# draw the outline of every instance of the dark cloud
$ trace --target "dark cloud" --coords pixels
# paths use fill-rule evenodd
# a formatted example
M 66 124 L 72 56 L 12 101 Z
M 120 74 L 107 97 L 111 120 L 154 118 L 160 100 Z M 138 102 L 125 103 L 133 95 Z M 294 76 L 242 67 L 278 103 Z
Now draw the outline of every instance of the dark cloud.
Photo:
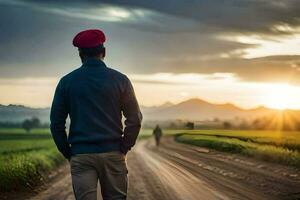
M 300 60 L 299 56 L 278 56 L 249 59 L 242 58 L 243 50 L 254 45 L 223 40 L 216 36 L 221 34 L 240 33 L 246 34 L 251 33 L 267 37 L 282 34 L 293 34 L 288 30 L 275 29 L 274 25 L 283 25 L 295 27 L 300 25 L 300 8 L 297 0 L 274 1 L 264 0 L 199 0 L 181 1 L 177 0 L 161 1 L 156 0 L 146 1 L 131 0 L 125 1 L 117 0 L 91 1 L 68 0 L 64 1 L 46 0 L 42 1 L 34 0 L 0 0 L 0 59 L 0 77 L 45 76 L 59 76 L 71 70 L 80 63 L 76 51 L 71 44 L 72 37 L 80 30 L 90 28 L 102 28 L 108 36 L 108 56 L 107 61 L 114 67 L 127 73 L 156 73 L 160 72 L 183 73 L 234 73 L 243 80 L 252 81 L 290 81 L 299 85 L 299 77 Z M 230 54 L 231 58 L 221 58 L 221 54 Z M 117 14 L 108 8 L 119 9 Z M 130 17 L 126 17 L 129 13 Z
M 103 2 L 119 5 L 122 4 L 128 6 L 136 6 L 154 10 L 176 16 L 179 16 L 195 20 L 202 26 L 213 28 L 216 31 L 243 32 L 247 32 L 281 34 L 285 33 L 284 31 L 280 31 L 272 28 L 273 25 L 282 24 L 287 24 L 292 26 L 299 25 L 300 9 L 298 0 L 273 1 L 265 0 L 214 0 L 210 1 L 204 0 L 182 1 L 173 0 L 165 1 L 153 0 L 155 1 L 139 1 L 133 0 L 125 1 L 117 0 L 115 1 L 107 0 Z
M 278 34 L 282 34 L 287 32 L 274 29 L 273 26 L 280 24 L 286 24 L 292 26 L 299 25 L 300 9 L 298 0 L 273 1 L 265 0 L 214 0 L 210 1 L 204 0 L 198 0 L 182 1 L 174 0 L 162 1 L 158 0 L 146 1 L 130 0 L 126 1 L 120 0 L 91 0 L 87 1 L 71 0 L 64 1 L 48 0 L 43 1 L 39 0 L 29 0 L 28 2 L 34 3 L 39 5 L 63 9 L 67 11 L 72 11 L 72 8 L 79 8 L 83 11 L 87 9 L 95 8 L 99 8 L 105 4 L 132 9 L 144 9 L 154 11 L 180 19 L 181 18 L 193 20 L 197 25 L 189 28 L 206 31 L 212 31 L 247 32 L 256 32 Z M 151 31 L 156 27 L 149 23 Z M 179 21 L 177 28 L 180 29 L 182 21 Z M 152 20 L 157 20 L 154 15 Z M 19 0 L 16 2 L 23 2 Z M 163 19 L 161 22 L 164 23 Z

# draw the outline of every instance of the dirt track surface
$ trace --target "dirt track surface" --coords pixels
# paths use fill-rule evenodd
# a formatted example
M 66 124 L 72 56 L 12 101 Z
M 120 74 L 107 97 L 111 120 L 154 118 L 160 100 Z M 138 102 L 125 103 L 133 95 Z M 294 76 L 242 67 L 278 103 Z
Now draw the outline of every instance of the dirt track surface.
M 292 168 L 272 164 L 258 161 L 240 156 L 213 151 L 202 148 L 181 144 L 174 142 L 173 138 L 168 137 L 163 139 L 162 144 L 159 148 L 155 147 L 151 139 L 140 141 L 128 156 L 129 180 L 128 200 L 189 200 L 246 199 L 260 200 L 261 199 L 285 199 L 289 200 L 294 199 L 300 199 L 300 171 Z M 59 173 L 34 196 L 26 199 L 39 200 L 73 200 L 74 198 L 72 191 L 71 180 L 69 173 L 69 166 L 66 165 L 60 168 Z M 25 196 L 22 197 L 14 199 L 24 199 Z

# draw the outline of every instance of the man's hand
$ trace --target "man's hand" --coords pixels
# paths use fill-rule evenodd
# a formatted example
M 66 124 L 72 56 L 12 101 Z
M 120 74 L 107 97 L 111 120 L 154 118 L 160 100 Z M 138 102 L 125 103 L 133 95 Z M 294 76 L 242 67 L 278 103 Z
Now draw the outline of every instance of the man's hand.
M 126 160 L 126 156 L 127 158 L 126 154 L 121 152 L 121 155 L 124 160 Z

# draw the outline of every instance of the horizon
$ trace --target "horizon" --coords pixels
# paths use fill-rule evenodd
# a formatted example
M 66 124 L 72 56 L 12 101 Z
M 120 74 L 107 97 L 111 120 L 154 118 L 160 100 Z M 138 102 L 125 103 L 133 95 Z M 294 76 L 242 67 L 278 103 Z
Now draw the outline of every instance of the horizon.
M 229 103 L 234 105 L 243 109 L 254 109 L 263 106 L 271 109 L 284 110 L 288 109 L 293 110 L 300 110 L 300 87 L 283 83 L 277 83 L 241 82 L 232 81 L 229 83 L 223 80 L 220 81 L 218 77 L 229 76 L 222 74 L 205 75 L 183 74 L 178 75 L 163 73 L 159 73 L 151 76 L 137 75 L 128 75 L 133 83 L 140 105 L 148 107 L 161 105 L 166 102 L 179 103 L 186 100 L 194 98 L 198 98 L 214 104 L 224 104 Z M 26 106 L 36 108 L 50 107 L 55 88 L 59 78 L 51 78 L 33 78 L 11 79 L 6 79 L 11 85 L 1 84 L 0 89 L 10 91 L 5 94 L 0 96 L 0 104 L 6 105 L 13 104 Z M 153 98 L 153 93 L 149 94 L 147 90 L 155 90 L 159 91 L 157 98 Z M 244 87 L 249 91 L 241 91 L 238 95 L 232 96 L 238 88 L 240 90 Z M 226 90 L 220 91 L 219 85 L 222 87 L 227 84 Z M 193 92 L 187 92 L 188 88 Z M 213 89 L 217 92 L 208 91 Z M 214 82 L 214 85 L 208 85 Z M 4 81 L 0 79 L 0 83 Z M 204 88 L 201 84 L 205 84 Z M 199 93 L 199 95 L 194 94 Z
M 195 100 L 204 102 L 205 103 L 217 106 L 233 106 L 239 109 L 244 110 L 253 110 L 262 108 L 279 111 L 300 111 L 300 109 L 285 109 L 273 108 L 262 105 L 259 105 L 255 107 L 245 108 L 229 102 L 221 103 L 216 103 L 199 98 L 195 97 L 196 98 L 191 98 L 187 99 L 177 102 L 166 101 L 161 104 L 154 105 L 150 106 L 147 106 L 140 104 L 140 107 L 147 108 L 163 107 L 164 106 L 167 104 L 170 104 L 167 106 L 174 106 L 191 101 Z M 32 109 L 47 109 L 51 108 L 51 105 L 43 107 L 35 107 L 27 105 L 21 104 L 1 104 L 0 102 L 0 106 L 17 106 L 24 107 Z
M 72 4 L 50 0 L 45 1 L 35 0 L 28 1 L 16 0 L 11 1 L 0 0 L 0 19 L 1 33 L 0 41 L 2 45 L 0 56 L 0 103 L 5 105 L 10 104 L 18 104 L 34 107 L 50 107 L 57 81 L 63 76 L 81 65 L 77 49 L 73 47 L 71 42 L 76 33 L 84 29 L 97 28 L 102 29 L 107 37 L 107 56 L 104 61 L 110 67 L 128 75 L 133 83 L 140 105 L 149 106 L 159 105 L 168 101 L 176 103 L 195 97 L 219 104 L 229 103 L 245 109 L 262 106 L 275 109 L 300 109 L 300 55 L 299 51 L 300 31 L 300 13 L 294 1 L 277 2 L 245 1 L 237 3 L 233 1 L 219 2 L 221 1 L 197 2 L 192 7 L 186 2 L 174 1 L 172 10 L 167 3 L 129 1 L 131 2 L 100 1 L 98 5 L 93 2 L 79 2 Z M 191 10 L 196 12 L 188 12 L 184 10 Z M 220 18 L 220 11 L 224 17 Z

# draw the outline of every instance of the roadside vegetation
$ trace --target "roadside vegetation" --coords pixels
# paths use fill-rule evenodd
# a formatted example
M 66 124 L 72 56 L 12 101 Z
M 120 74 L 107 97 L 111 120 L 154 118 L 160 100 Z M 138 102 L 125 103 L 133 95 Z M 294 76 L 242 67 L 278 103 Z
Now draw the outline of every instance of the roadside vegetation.
M 20 189 L 31 188 L 40 183 L 48 172 L 64 161 L 63 158 L 57 150 L 48 129 L 33 129 L 29 134 L 23 129 L 16 129 L 0 129 L 0 191 L 8 191 Z
M 300 168 L 300 132 L 294 132 L 286 131 L 288 132 L 278 131 L 253 131 L 223 130 L 192 130 L 190 131 L 186 131 L 176 136 L 176 141 L 180 142 L 209 148 L 221 151 L 233 153 L 237 153 L 248 156 L 271 162 L 278 163 L 295 167 Z

